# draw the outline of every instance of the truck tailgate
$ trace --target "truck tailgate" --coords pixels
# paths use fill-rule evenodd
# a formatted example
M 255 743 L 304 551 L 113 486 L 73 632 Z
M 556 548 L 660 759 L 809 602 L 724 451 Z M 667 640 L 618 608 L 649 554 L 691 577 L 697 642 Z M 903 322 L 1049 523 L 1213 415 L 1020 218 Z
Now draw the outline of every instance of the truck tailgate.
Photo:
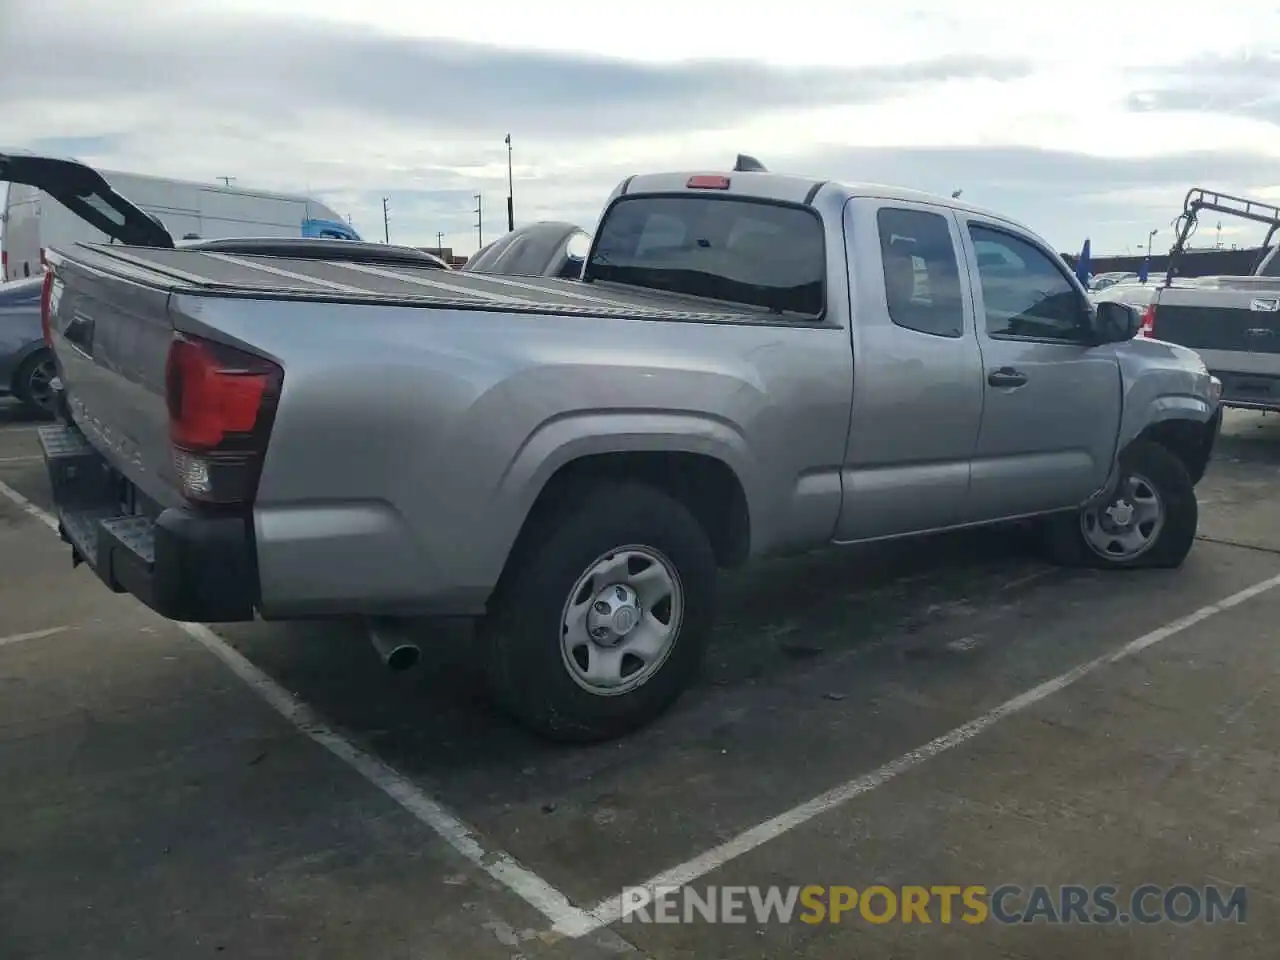
M 50 299 L 50 329 L 68 412 L 87 440 L 110 464 L 162 508 L 181 504 L 169 435 L 165 388 L 166 359 L 174 331 L 168 313 L 169 292 L 70 261 L 58 263 Z
M 1275 297 L 1257 297 L 1232 292 L 1229 303 L 1205 304 L 1166 303 L 1162 298 L 1158 307 L 1158 338 L 1199 350 L 1280 354 L 1280 312 L 1251 309 L 1253 301 L 1275 302 Z
M 1154 337 L 1195 349 L 1210 369 L 1223 383 L 1223 402 L 1229 405 L 1271 408 L 1280 406 L 1280 290 L 1274 286 L 1210 284 L 1167 288 L 1157 292 Z
M 262 372 L 271 362 L 173 329 L 169 290 L 53 253 L 48 292 L 49 335 L 57 358 L 61 383 L 59 407 L 65 423 L 40 427 L 39 434 L 62 538 L 72 546 L 73 563 L 86 562 L 114 592 L 128 592 L 170 619 L 207 622 L 253 619 L 257 593 L 251 520 L 247 510 L 262 445 L 250 445 L 266 401 L 278 395 L 279 381 Z M 171 417 L 169 393 L 173 392 L 175 416 Z

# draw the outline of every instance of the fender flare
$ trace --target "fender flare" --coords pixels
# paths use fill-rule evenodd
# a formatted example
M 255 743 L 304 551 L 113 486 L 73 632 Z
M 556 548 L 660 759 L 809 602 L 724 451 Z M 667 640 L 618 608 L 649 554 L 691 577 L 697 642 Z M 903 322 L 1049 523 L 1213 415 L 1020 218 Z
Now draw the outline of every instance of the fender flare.
M 736 476 L 745 497 L 749 522 L 754 530 L 759 503 L 751 478 L 759 476 L 756 461 L 741 432 L 729 422 L 693 412 L 652 410 L 648 411 L 585 411 L 570 413 L 548 419 L 532 431 L 508 463 L 494 491 L 493 535 L 499 539 L 493 555 L 501 555 L 506 560 L 533 508 L 554 475 L 567 464 L 587 457 L 633 453 L 685 453 L 705 456 L 720 461 Z
M 1117 444 L 1114 460 L 1105 485 L 1088 500 L 1089 505 L 1104 502 L 1109 498 L 1119 480 L 1119 459 L 1133 443 L 1146 436 L 1151 429 L 1163 423 L 1183 421 L 1206 427 L 1220 415 L 1221 406 L 1193 395 L 1165 395 L 1157 397 L 1145 406 L 1144 416 L 1130 420 L 1126 417 L 1126 427 Z M 1137 425 L 1136 430 L 1128 424 Z
M 1154 425 L 1171 420 L 1186 420 L 1205 425 L 1212 420 L 1218 409 L 1218 405 L 1193 395 L 1163 395 L 1155 398 L 1147 405 L 1143 416 L 1134 421 L 1142 426 L 1129 436 L 1123 437 L 1118 447 L 1122 450 Z

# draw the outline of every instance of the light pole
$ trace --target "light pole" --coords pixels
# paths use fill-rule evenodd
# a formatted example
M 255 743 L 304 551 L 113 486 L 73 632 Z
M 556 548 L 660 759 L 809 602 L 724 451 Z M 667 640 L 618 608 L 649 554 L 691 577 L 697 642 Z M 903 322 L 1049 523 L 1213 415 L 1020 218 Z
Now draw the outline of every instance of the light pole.
M 389 210 L 388 205 L 389 201 L 388 197 L 382 197 L 382 203 L 384 219 L 384 243 L 389 244 Z
M 1158 229 L 1154 229 L 1149 232 L 1147 243 L 1147 257 L 1149 261 L 1152 253 L 1152 243 L 1154 236 L 1158 234 Z
M 473 196 L 476 203 L 476 207 L 474 211 L 477 217 L 476 225 L 478 249 L 483 248 L 482 194 L 478 193 Z
M 508 169 L 509 191 L 507 203 L 508 221 L 509 232 L 514 230 L 513 182 L 512 151 L 512 142 L 511 135 L 508 133 L 505 138 L 505 142 L 508 148 Z

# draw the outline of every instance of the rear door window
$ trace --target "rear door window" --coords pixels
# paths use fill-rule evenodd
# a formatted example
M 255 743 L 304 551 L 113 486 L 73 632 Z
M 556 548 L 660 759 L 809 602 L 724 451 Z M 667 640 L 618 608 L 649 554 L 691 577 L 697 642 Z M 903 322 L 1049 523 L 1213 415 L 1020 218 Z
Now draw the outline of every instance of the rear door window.
M 947 218 L 937 213 L 903 208 L 885 207 L 878 212 L 877 218 L 887 305 L 891 321 L 897 326 L 934 336 L 960 338 L 964 331 L 964 311 L 957 255 Z
M 644 195 L 617 200 L 603 222 L 586 277 L 731 302 L 782 315 L 816 319 L 822 315 L 825 303 L 825 255 L 823 227 L 816 213 L 807 208 L 753 200 L 699 196 L 653 197 Z

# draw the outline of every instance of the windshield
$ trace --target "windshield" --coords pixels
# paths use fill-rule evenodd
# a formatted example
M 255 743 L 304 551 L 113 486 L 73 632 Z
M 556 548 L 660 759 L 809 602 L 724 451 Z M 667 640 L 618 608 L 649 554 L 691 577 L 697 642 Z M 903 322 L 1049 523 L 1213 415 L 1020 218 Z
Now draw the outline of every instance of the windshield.
M 618 282 L 767 309 L 775 313 L 817 317 L 823 313 L 825 265 L 822 223 L 810 209 L 762 201 L 701 196 L 653 197 L 620 198 L 605 219 L 586 274 L 589 279 Z

